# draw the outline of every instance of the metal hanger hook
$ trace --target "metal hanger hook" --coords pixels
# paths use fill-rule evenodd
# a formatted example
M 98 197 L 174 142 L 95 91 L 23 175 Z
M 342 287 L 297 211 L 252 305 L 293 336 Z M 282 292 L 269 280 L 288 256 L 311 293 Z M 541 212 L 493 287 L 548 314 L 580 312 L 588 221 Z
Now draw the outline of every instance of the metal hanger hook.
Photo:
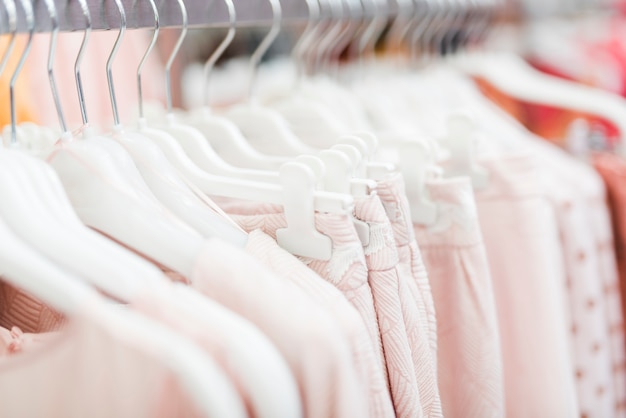
M 118 9 L 120 16 L 120 28 L 115 42 L 106 64 L 107 79 L 110 97 L 114 120 L 114 126 L 116 127 L 120 125 L 120 121 L 116 97 L 115 94 L 114 84 L 112 70 L 112 65 L 117 54 L 127 27 L 125 10 L 120 0 L 115 0 L 115 3 Z
M 81 74 L 80 70 L 92 28 L 92 24 L 90 12 L 87 4 L 85 0 L 78 0 L 85 20 L 85 29 L 82 42 L 74 66 L 75 79 L 83 124 L 85 127 L 89 124 L 86 108 L 86 104 Z
M 231 43 L 235 36 L 237 23 L 237 18 L 235 6 L 233 0 L 224 0 L 229 12 L 229 29 L 226 36 L 218 46 L 216 49 L 205 63 L 203 71 L 204 73 L 204 105 L 209 108 L 210 100 L 210 85 L 209 80 L 216 63 Z
M 188 29 L 188 16 L 186 7 L 183 0 L 177 0 L 180 9 L 182 22 L 182 27 L 181 32 L 173 49 L 168 59 L 165 67 L 166 87 L 167 110 L 169 114 L 173 113 L 172 96 L 171 73 L 171 69 L 175 59 L 179 52 L 186 37 Z
M 282 8 L 279 0 L 269 0 L 272 9 L 273 17 L 273 21 L 271 29 L 250 57 L 249 66 L 249 80 L 248 99 L 251 101 L 254 95 L 254 90 L 256 86 L 256 79 L 258 66 L 262 58 L 273 43 L 281 30 L 282 16 Z
M 142 82 L 142 71 L 148 57 L 155 47 L 160 31 L 160 18 L 158 8 L 154 0 L 148 0 L 152 9 L 154 17 L 154 32 L 148 47 L 141 60 L 138 66 L 137 71 L 138 104 L 139 110 L 139 118 L 144 119 L 143 95 Z M 135 0 L 134 4 L 136 8 L 138 2 Z
M 21 6 L 24 11 L 28 30 L 28 39 L 25 47 L 10 80 L 9 86 L 10 96 L 11 129 L 11 146 L 18 146 L 17 138 L 16 115 L 15 90 L 15 85 L 31 49 L 33 36 L 35 29 L 35 18 L 31 2 L 28 0 L 21 0 Z
M 0 75 L 3 73 L 14 48 L 16 40 L 17 28 L 17 15 L 16 6 L 14 0 L 4 0 L 3 2 L 7 17 L 8 28 L 11 34 L 11 37 L 7 48 L 4 53 L 0 62 Z

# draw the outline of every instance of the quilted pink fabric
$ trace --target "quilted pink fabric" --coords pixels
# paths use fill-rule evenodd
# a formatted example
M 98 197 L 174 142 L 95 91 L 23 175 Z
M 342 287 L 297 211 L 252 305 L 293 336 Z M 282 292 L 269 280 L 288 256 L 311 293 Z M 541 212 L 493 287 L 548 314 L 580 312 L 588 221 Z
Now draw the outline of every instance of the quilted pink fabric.
M 502 356 L 496 309 L 490 271 L 480 230 L 471 186 L 467 177 L 429 182 L 427 186 L 431 199 L 438 204 L 438 218 L 436 224 L 429 227 L 415 225 L 415 234 L 428 272 L 437 315 L 438 355 L 438 367 L 439 385 L 444 417 L 504 417 L 504 392 L 502 370 Z

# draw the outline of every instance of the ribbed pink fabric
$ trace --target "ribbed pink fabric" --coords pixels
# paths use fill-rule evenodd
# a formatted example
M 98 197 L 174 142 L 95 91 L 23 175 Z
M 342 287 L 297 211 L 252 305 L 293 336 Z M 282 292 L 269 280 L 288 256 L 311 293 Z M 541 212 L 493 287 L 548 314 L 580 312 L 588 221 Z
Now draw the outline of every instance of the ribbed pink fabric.
M 43 303 L 29 294 L 12 286 L 6 282 L 0 281 L 0 326 L 9 329 L 16 327 L 27 333 L 37 333 L 55 331 L 61 328 L 66 321 L 63 315 L 51 309 Z
M 407 390 L 413 390 L 418 398 L 422 416 L 427 417 L 442 417 L 435 365 L 432 358 L 429 342 L 428 329 L 423 327 L 427 320 L 420 311 L 416 299 L 421 296 L 408 268 L 401 268 L 392 227 L 381 201 L 377 194 L 355 199 L 355 217 L 369 225 L 370 233 L 368 245 L 364 247 L 368 269 L 368 277 L 376 305 L 380 323 L 381 317 L 387 326 L 387 331 L 381 330 L 389 374 L 392 380 L 390 365 L 397 368 L 406 367 L 399 360 L 407 356 L 414 373 L 415 382 L 407 382 L 418 386 L 413 389 L 409 386 Z M 387 347 L 395 350 L 389 353 Z M 395 363 L 391 363 L 389 359 L 395 359 Z
M 396 173 L 378 181 L 376 190 L 384 206 L 388 217 L 391 223 L 400 261 L 400 267 L 409 269 L 420 293 L 415 299 L 419 307 L 422 319 L 426 319 L 424 326 L 429 331 L 429 342 L 435 367 L 437 363 L 437 335 L 436 314 L 431 290 L 427 272 L 422 259 L 421 253 L 417 244 L 411 218 L 409 202 L 406 193 L 404 179 L 400 173 Z
M 365 398 L 369 399 L 370 417 L 395 417 L 394 412 L 386 382 L 386 377 L 377 360 L 376 354 L 367 330 L 358 312 L 348 301 L 338 289 L 318 276 L 314 271 L 308 268 L 295 257 L 280 247 L 275 240 L 260 230 L 250 232 L 246 247 L 247 252 L 279 276 L 291 281 L 305 292 L 310 298 L 329 311 L 340 327 L 350 344 L 354 365 L 366 392 Z
M 543 187 L 545 179 L 540 178 L 536 159 L 529 155 L 513 155 L 480 162 L 490 173 L 489 185 L 486 189 L 475 192 L 482 231 L 487 249 L 497 304 L 503 355 L 507 417 L 572 417 L 578 414 L 571 362 L 565 308 L 563 255 L 559 241 L 557 221 Z
M 191 278 L 193 288 L 249 320 L 268 336 L 283 355 L 299 385 L 305 416 L 311 418 L 367 416 L 367 400 L 360 397 L 358 376 L 353 366 L 349 345 L 331 316 L 313 301 L 293 283 L 280 279 L 242 250 L 217 240 L 211 240 L 206 243 Z
M 447 179 L 427 183 L 430 198 L 438 204 L 438 219 L 436 224 L 429 227 L 415 225 L 415 233 L 428 272 L 437 314 L 439 388 L 443 406 L 443 414 L 447 417 L 480 418 L 504 416 L 504 396 L 502 370 L 502 358 L 497 317 L 490 271 L 480 230 L 471 186 L 466 178 Z
M 161 361 L 159 352 L 123 322 L 114 322 L 85 307 L 81 315 L 69 321 L 63 330 L 44 334 L 21 334 L 15 327 L 10 333 L 6 330 L 1 331 L 2 339 L 14 350 L 0 354 L 0 415 L 8 417 L 73 418 L 91 417 L 150 418 L 200 417 L 185 395 L 181 392 L 178 379 Z

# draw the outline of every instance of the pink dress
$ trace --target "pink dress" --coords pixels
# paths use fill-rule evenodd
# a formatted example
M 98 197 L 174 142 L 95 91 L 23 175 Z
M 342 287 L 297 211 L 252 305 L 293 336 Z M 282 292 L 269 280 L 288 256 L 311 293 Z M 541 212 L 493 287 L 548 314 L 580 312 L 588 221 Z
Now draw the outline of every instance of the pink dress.
M 351 359 L 350 346 L 332 317 L 294 284 L 279 278 L 242 250 L 218 240 L 209 240 L 197 260 L 196 266 L 190 280 L 194 289 L 254 323 L 263 332 L 267 335 L 285 358 L 299 386 L 305 417 L 314 418 L 367 416 L 368 401 L 362 397 L 358 376 Z
M 572 417 L 578 414 L 573 373 L 571 364 L 563 282 L 565 276 L 557 223 L 553 210 L 547 198 L 536 160 L 527 154 L 480 161 L 490 174 L 489 187 L 475 193 L 482 231 L 491 269 L 497 304 L 503 355 L 507 417 Z
M 381 331 L 390 376 L 393 380 L 390 367 L 394 367 L 396 373 L 406 366 L 399 361 L 404 357 L 410 361 L 410 367 L 414 374 L 416 387 L 412 389 L 419 398 L 420 413 L 427 417 L 437 417 L 442 416 L 435 365 L 432 358 L 429 342 L 428 329 L 422 326 L 428 322 L 424 313 L 420 312 L 417 300 L 421 295 L 411 275 L 411 270 L 400 265 L 392 227 L 381 201 L 377 195 L 373 194 L 367 197 L 355 199 L 355 217 L 367 223 L 370 229 L 369 243 L 364 248 L 368 269 L 369 282 L 372 289 L 380 323 L 381 317 L 387 326 L 387 331 Z M 394 358 L 394 364 L 389 360 Z M 390 352 L 387 347 L 395 351 Z
M 329 311 L 340 327 L 350 344 L 353 362 L 369 401 L 370 417 L 391 417 L 395 416 L 389 393 L 386 384 L 386 377 L 377 360 L 376 354 L 367 330 L 357 310 L 349 302 L 338 289 L 318 276 L 314 271 L 308 268 L 297 258 L 278 246 L 275 240 L 260 230 L 250 232 L 246 248 L 247 252 L 270 269 L 276 274 L 292 282 L 303 290 L 310 298 Z
M 437 223 L 429 227 L 415 225 L 415 234 L 428 272 L 437 315 L 439 387 L 443 406 L 443 414 L 447 417 L 480 418 L 504 416 L 504 395 L 500 338 L 492 281 L 480 230 L 472 190 L 467 177 L 426 183 L 431 199 L 437 203 L 439 210 Z
M 9 417 L 74 418 L 95 417 L 147 418 L 204 417 L 191 399 L 210 398 L 212 388 L 195 386 L 192 392 L 186 391 L 190 388 L 177 370 L 178 366 L 168 359 L 166 353 L 182 349 L 187 361 L 192 362 L 197 373 L 212 373 L 216 385 L 234 395 L 235 391 L 218 369 L 207 368 L 198 349 L 175 334 L 125 308 L 107 306 L 105 310 L 102 304 L 85 301 L 85 305 L 80 315 L 67 321 L 62 330 L 47 333 L 25 334 L 15 326 L 10 331 L 0 327 L 0 415 Z M 243 416 L 243 406 L 231 403 L 231 412 L 216 407 L 213 412 L 222 416 Z M 154 327 L 158 327 L 158 335 L 153 333 Z

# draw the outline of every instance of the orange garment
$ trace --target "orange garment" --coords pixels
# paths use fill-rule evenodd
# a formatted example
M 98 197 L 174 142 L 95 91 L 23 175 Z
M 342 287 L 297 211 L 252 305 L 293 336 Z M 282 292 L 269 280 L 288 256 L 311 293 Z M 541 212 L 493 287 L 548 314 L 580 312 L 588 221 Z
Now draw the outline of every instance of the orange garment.
M 3 72 L 0 76 L 0 127 L 8 125 L 11 121 L 9 88 L 10 80 L 16 67 L 26 42 L 26 35 L 17 35 L 15 45 L 12 53 L 9 57 L 7 64 Z M 16 110 L 16 117 L 17 123 L 29 121 L 36 122 L 36 119 L 30 86 L 30 74 L 25 65 L 17 81 L 15 88 Z M 9 45 L 10 36 L 0 36 L 0 51 L 3 56 Z

